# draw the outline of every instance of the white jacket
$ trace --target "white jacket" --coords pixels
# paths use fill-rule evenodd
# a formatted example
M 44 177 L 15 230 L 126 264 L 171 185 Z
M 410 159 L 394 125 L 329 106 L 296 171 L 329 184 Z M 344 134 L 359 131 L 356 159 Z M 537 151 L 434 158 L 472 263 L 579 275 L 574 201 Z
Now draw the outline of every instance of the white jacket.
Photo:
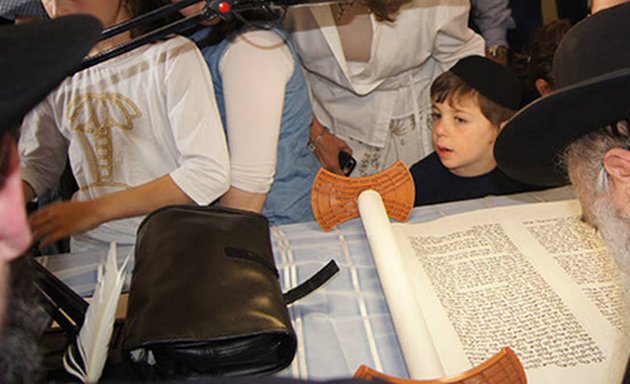
M 420 124 L 421 114 L 423 119 L 429 118 L 430 99 L 429 90 L 431 83 L 437 76 L 451 67 L 462 57 L 484 54 L 484 40 L 468 28 L 468 17 L 470 5 L 468 0 L 415 0 L 402 7 L 394 22 L 379 22 L 371 15 L 373 33 L 370 60 L 361 71 L 352 75 L 345 59 L 333 15 L 328 5 L 291 8 L 286 26 L 291 34 L 291 40 L 300 55 L 310 89 L 315 114 L 321 123 L 340 136 L 350 138 L 381 148 L 386 144 L 390 120 L 414 114 L 418 127 L 426 126 L 427 122 Z

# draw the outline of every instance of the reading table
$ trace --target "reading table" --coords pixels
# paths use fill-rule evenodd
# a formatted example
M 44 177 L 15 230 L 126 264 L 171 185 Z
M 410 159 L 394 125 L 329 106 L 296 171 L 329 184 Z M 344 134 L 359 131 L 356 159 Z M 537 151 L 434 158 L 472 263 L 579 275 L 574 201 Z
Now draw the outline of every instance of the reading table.
M 351 376 L 360 365 L 364 364 L 393 376 L 409 377 L 383 294 L 367 240 L 360 219 L 352 219 L 325 233 L 315 222 L 301 223 L 271 227 L 271 238 L 282 287 L 286 290 L 305 280 L 333 258 L 340 267 L 340 272 L 328 283 L 290 307 L 290 312 L 298 339 L 298 349 L 293 363 L 278 375 L 300 378 L 325 379 Z M 484 198 L 415 208 L 408 222 L 423 222 L 454 214 L 492 207 L 567 199 L 575 197 L 570 186 L 542 191 L 506 196 L 492 196 Z M 96 278 L 96 267 L 99 261 L 99 255 L 89 254 L 65 254 L 45 257 L 41 259 L 46 266 L 80 294 L 88 295 L 92 292 Z M 129 250 L 119 246 L 118 256 L 121 260 Z

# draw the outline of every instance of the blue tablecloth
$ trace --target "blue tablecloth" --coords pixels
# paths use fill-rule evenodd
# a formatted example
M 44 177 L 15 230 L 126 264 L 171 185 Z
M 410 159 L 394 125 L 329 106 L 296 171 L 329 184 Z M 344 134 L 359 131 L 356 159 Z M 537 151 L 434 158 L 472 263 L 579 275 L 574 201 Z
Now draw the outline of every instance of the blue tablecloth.
M 272 245 L 283 288 L 287 290 L 305 280 L 333 258 L 341 268 L 340 273 L 331 281 L 310 295 L 291 306 L 290 311 L 298 338 L 298 351 L 292 364 L 278 375 L 300 378 L 325 379 L 351 376 L 360 365 L 364 364 L 391 375 L 408 378 L 407 371 L 362 226 L 359 219 L 354 219 L 340 225 L 329 232 L 325 232 L 314 222 L 278 226 L 271 229 Z M 409 222 L 423 222 L 458 213 L 493 207 L 573 198 L 575 193 L 568 187 L 508 196 L 492 196 L 484 198 L 415 208 L 410 217 Z M 60 278 L 82 295 L 88 295 L 92 292 L 96 278 L 96 269 L 101 256 L 93 254 L 66 254 L 42 258 L 42 262 Z M 119 249 L 119 259 L 123 258 L 130 249 Z

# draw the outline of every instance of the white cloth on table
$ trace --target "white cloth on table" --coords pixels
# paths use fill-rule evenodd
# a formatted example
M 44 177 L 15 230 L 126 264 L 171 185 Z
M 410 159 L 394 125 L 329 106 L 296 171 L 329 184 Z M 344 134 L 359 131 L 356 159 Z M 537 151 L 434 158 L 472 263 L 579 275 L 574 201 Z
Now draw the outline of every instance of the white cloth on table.
M 280 281 L 284 292 L 303 281 L 333 258 L 342 269 L 338 275 L 306 297 L 291 305 L 289 310 L 298 340 L 298 348 L 292 364 L 276 375 L 305 379 L 327 380 L 342 377 L 350 377 L 360 365 L 364 364 L 394 376 L 409 377 L 393 326 L 361 220 L 357 218 L 341 224 L 329 232 L 325 232 L 314 222 L 272 226 L 270 234 L 275 261 L 280 274 Z M 410 223 L 424 222 L 455 214 L 493 207 L 570 199 L 575 197 L 571 186 L 554 189 L 513 195 L 495 196 L 414 208 L 409 218 Z M 84 253 L 48 256 L 39 260 L 61 279 L 82 295 L 90 295 L 95 284 L 98 255 Z M 126 250 L 119 250 L 119 261 L 126 255 Z

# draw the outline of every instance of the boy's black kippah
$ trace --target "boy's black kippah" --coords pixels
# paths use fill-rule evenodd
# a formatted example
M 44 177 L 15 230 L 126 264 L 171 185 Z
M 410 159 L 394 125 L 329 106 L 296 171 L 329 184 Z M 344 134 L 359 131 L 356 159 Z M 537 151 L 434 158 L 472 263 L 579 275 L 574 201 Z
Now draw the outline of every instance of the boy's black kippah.
M 504 107 L 515 110 L 519 110 L 522 92 L 522 88 L 519 80 L 514 73 L 504 66 L 485 57 L 479 56 L 468 56 L 458 61 L 450 70 L 472 88 L 487 98 Z

